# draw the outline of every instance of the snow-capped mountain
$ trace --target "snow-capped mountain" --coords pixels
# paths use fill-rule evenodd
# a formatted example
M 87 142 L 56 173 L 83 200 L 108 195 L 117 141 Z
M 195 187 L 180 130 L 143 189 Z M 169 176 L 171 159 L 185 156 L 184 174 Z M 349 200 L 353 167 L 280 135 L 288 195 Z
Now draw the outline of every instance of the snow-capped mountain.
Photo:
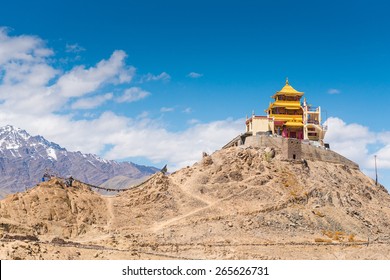
M 22 157 L 23 151 L 27 154 L 31 154 L 31 152 L 45 149 L 49 157 L 56 159 L 56 150 L 62 152 L 66 153 L 66 149 L 62 148 L 57 144 L 48 141 L 41 136 L 32 136 L 24 130 L 8 125 L 4 127 L 0 127 L 0 150 L 2 153 L 2 155 L 8 155 L 12 157 Z M 22 150 L 19 149 L 22 148 Z
M 0 127 L 0 190 L 7 192 L 15 192 L 22 191 L 37 184 L 41 179 L 46 170 L 48 170 L 62 177 L 72 176 L 78 179 L 91 184 L 99 185 L 112 178 L 120 175 L 136 179 L 156 172 L 157 168 L 138 165 L 130 162 L 118 162 L 111 160 L 106 160 L 92 154 L 84 154 L 80 152 L 74 152 L 68 151 L 57 144 L 49 141 L 41 136 L 32 136 L 24 130 L 8 125 L 4 127 Z

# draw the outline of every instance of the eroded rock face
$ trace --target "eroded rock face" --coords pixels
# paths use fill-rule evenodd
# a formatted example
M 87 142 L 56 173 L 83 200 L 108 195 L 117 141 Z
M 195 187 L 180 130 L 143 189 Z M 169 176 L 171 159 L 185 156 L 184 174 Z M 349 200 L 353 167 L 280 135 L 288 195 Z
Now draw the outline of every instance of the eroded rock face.
M 75 182 L 73 187 L 67 187 L 62 180 L 54 178 L 48 182 L 41 183 L 36 187 L 26 192 L 9 195 L 9 196 L 0 202 L 0 213 L 3 229 L 10 233 L 25 233 L 42 238 L 53 236 L 58 236 L 64 238 L 73 238 L 85 234 L 90 230 L 99 226 L 107 225 L 107 208 L 105 203 L 101 196 L 92 191 L 88 187 Z M 12 221 L 8 225 L 6 221 Z M 4 228 L 11 228 L 9 231 Z
M 38 243 L 39 248 L 32 246 L 18 251 L 4 244 L 5 258 L 20 258 L 79 259 L 92 258 L 104 259 L 117 258 L 144 259 L 155 258 L 250 259 L 330 259 L 389 258 L 390 248 L 387 244 L 390 240 L 390 196 L 382 186 L 375 186 L 373 181 L 356 169 L 347 168 L 341 164 L 307 160 L 306 165 L 298 161 L 284 161 L 277 154 L 273 157 L 264 157 L 265 149 L 233 147 L 205 156 L 200 162 L 169 175 L 158 174 L 142 186 L 108 197 L 100 196 L 81 184 L 69 189 L 59 179 L 44 183 L 26 192 L 12 195 L 0 202 L 0 224 L 7 237 L 23 236 L 17 242 Z M 40 241 L 24 240 L 26 236 L 34 236 Z M 41 242 L 47 240 L 51 247 Z

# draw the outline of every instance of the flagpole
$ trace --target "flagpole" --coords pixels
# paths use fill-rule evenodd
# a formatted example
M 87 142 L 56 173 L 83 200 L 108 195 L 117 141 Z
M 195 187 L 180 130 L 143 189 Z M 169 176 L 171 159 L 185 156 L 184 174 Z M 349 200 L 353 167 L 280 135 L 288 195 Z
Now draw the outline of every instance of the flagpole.
M 375 180 L 375 184 L 378 185 L 378 181 L 377 166 L 377 162 L 376 158 L 377 160 L 377 155 L 374 155 L 375 161 L 375 173 L 376 175 Z

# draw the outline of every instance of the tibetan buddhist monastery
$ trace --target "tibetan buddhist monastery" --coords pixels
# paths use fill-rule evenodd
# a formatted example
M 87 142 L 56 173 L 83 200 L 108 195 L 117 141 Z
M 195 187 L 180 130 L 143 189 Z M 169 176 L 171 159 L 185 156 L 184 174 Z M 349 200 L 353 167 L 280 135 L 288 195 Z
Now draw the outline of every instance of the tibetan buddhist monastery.
M 306 99 L 301 102 L 301 99 L 304 93 L 296 90 L 290 85 L 287 79 L 284 87 L 272 96 L 274 100 L 265 111 L 268 116 L 255 116 L 254 114 L 246 120 L 246 133 L 254 135 L 259 134 L 265 134 L 284 137 L 287 138 L 294 138 L 302 140 L 317 141 L 322 144 L 326 130 L 321 124 L 321 110 L 319 106 L 315 108 L 307 104 Z

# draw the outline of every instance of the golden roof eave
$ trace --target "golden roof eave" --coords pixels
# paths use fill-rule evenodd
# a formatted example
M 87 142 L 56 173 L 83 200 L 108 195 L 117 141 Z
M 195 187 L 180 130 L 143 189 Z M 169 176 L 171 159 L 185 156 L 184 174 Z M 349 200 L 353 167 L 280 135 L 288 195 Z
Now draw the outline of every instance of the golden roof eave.
M 304 92 L 300 92 L 296 90 L 289 84 L 288 79 L 286 79 L 286 83 L 285 85 L 280 91 L 276 92 L 276 94 L 271 97 L 274 98 L 279 95 L 294 96 L 303 96 Z
M 290 127 L 302 127 L 304 126 L 303 123 L 299 122 L 292 121 L 288 121 L 283 125 Z
M 298 109 L 302 108 L 301 103 L 298 101 L 283 101 L 277 100 L 269 105 L 269 107 L 273 107 L 271 108 L 278 107 L 296 107 L 296 109 Z

